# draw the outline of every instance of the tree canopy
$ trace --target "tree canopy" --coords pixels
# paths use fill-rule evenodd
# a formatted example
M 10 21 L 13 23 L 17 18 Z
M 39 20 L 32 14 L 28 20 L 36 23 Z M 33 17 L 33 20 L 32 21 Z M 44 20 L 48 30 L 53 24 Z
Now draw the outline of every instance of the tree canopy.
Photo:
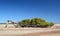
M 20 26 L 25 27 L 50 27 L 54 25 L 54 23 L 52 22 L 47 22 L 43 19 L 39 18 L 34 18 L 30 19 L 25 19 L 19 22 Z
M 20 22 L 18 23 L 23 27 L 27 27 L 30 23 L 30 19 L 25 19 Z

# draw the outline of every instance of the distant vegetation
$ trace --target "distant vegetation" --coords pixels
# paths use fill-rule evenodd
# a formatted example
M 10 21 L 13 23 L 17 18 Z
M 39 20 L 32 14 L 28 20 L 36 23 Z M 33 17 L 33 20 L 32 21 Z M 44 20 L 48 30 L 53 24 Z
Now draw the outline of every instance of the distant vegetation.
M 54 23 L 52 22 L 47 22 L 43 19 L 39 18 L 33 18 L 31 19 L 25 19 L 19 22 L 19 25 L 22 27 L 39 27 L 43 28 L 46 27 L 50 27 L 54 25 Z

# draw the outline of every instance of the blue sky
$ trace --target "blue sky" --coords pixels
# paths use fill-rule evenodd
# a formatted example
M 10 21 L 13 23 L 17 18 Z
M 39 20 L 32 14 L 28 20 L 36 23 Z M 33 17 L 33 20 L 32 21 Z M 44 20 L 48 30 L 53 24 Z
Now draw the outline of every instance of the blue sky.
M 5 21 L 9 19 L 12 20 L 16 22 L 21 21 L 22 19 L 31 18 L 29 19 L 34 18 L 36 17 L 45 19 L 47 21 L 56 23 L 60 23 L 60 0 L 0 0 L 0 22 L 7 22 Z

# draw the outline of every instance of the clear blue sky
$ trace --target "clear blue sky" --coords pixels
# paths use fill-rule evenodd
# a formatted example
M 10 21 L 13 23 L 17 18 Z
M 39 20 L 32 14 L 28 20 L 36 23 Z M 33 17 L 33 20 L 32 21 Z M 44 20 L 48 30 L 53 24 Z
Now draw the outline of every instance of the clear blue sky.
M 60 23 L 60 0 L 0 0 L 0 22 L 7 22 L 5 21 L 9 19 L 15 21 L 15 22 L 18 21 L 16 22 L 23 20 L 21 19 L 32 18 L 37 17 L 45 19 L 47 21 L 51 22 L 51 21 L 55 23 Z

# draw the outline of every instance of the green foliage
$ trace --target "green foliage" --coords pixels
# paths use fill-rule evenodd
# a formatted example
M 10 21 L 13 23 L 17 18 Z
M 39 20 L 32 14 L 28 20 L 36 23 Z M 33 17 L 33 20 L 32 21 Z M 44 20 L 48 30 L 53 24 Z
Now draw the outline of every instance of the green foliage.
M 39 18 L 33 18 L 30 20 L 31 19 L 26 19 L 19 22 L 20 26 L 25 27 L 50 27 L 54 25 L 54 23 L 52 22 L 47 22 L 43 19 Z
M 26 20 L 22 20 L 21 22 L 18 23 L 23 27 L 27 27 L 30 23 L 30 20 L 28 19 L 24 19 Z
M 48 26 L 50 27 L 54 25 L 54 23 L 53 22 L 49 22 Z
M 39 26 L 40 27 L 48 27 L 48 24 L 45 22 L 41 22 Z
M 31 24 L 34 26 L 40 26 L 41 22 L 45 22 L 46 21 L 40 18 L 34 18 L 32 19 L 31 20 Z

